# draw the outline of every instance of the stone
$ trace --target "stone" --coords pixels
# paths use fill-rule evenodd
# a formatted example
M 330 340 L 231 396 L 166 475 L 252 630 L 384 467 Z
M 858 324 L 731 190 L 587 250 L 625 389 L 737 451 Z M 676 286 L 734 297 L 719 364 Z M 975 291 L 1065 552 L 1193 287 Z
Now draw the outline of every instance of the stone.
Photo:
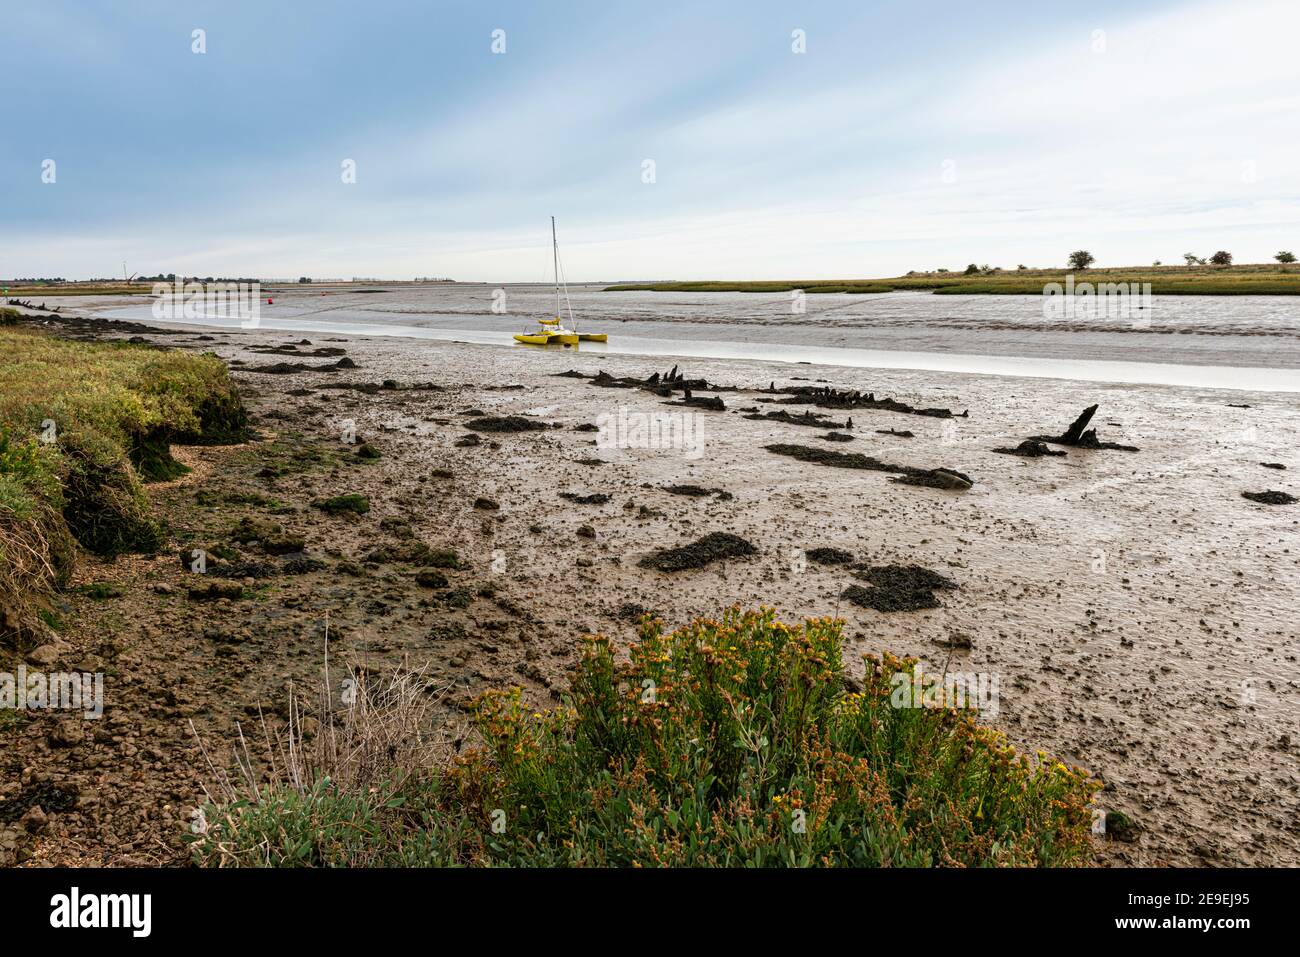
M 43 667 L 48 667 L 57 663 L 61 655 L 61 649 L 55 643 L 48 643 L 36 648 L 28 655 L 28 659 L 31 664 Z
M 39 805 L 34 805 L 19 819 L 18 824 L 31 834 L 36 834 L 45 830 L 49 822 L 48 817 Z

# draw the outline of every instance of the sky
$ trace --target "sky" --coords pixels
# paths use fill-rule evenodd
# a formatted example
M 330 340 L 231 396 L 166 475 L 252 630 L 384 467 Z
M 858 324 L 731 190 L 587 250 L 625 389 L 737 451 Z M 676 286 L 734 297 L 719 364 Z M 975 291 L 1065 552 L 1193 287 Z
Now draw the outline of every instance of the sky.
M 0 276 L 88 278 L 172 272 L 188 275 L 396 279 L 430 276 L 489 282 L 544 282 L 550 271 L 549 216 L 556 216 L 567 280 L 874 277 L 970 264 L 1062 266 L 1072 249 L 1090 249 L 1100 265 L 1141 265 L 1229 249 L 1239 263 L 1267 261 L 1280 249 L 1300 249 L 1300 3 L 1290 0 L 1215 2 L 817 2 L 386 2 L 83 2 L 10 0 L 5 9 L 5 134 L 0 139 Z

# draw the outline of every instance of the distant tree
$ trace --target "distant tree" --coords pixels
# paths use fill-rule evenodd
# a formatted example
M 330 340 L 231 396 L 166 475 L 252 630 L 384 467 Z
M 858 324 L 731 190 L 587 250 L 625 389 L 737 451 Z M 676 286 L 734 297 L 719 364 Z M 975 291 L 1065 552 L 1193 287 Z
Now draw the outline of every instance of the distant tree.
M 1291 251 L 1281 251 L 1273 257 L 1280 263 L 1287 264 L 1291 264 L 1297 262 L 1296 257 Z
M 1210 263 L 1219 266 L 1227 266 L 1232 264 L 1232 254 L 1226 251 L 1221 250 L 1215 252 L 1210 258 Z
M 1018 271 L 1024 271 L 1028 269 L 1028 268 L 1025 264 L 1020 264 L 1016 267 Z
M 1153 266 L 1158 267 L 1162 265 L 1162 262 L 1159 260 L 1157 260 L 1153 262 Z
M 1070 268 L 1078 270 L 1085 270 L 1095 262 L 1095 258 L 1088 250 L 1078 250 L 1071 253 L 1068 260 L 1068 264 Z
M 964 275 L 969 275 L 978 274 L 980 271 L 980 267 L 974 263 L 970 263 L 964 271 Z
M 1198 257 L 1192 253 L 1186 253 L 1183 257 L 1187 266 L 1204 265 L 1206 264 L 1206 260 Z
M 312 283 L 312 278 L 305 276 L 303 276 L 298 279 L 298 284 L 308 284 Z
M 941 267 L 937 269 L 938 274 L 939 273 L 946 273 L 950 271 L 948 269 L 944 267 Z

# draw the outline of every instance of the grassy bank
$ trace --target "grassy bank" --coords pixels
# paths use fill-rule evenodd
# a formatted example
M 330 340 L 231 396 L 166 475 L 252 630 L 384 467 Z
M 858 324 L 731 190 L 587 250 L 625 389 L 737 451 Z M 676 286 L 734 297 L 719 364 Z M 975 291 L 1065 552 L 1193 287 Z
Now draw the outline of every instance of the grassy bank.
M 897 291 L 928 291 L 940 294 L 1042 295 L 1045 283 L 1064 282 L 1067 275 L 1073 274 L 1076 282 L 1109 283 L 1150 283 L 1153 295 L 1300 295 L 1300 265 L 1263 264 L 1232 266 L 1173 266 L 1072 270 L 1064 269 L 1001 270 L 990 274 L 920 273 L 885 279 L 781 281 L 692 281 L 613 285 L 604 291 L 717 292 L 780 293 L 800 289 L 808 293 L 883 293 Z
M 18 283 L 7 285 L 5 293 L 8 297 L 18 299 L 33 298 L 39 300 L 45 297 L 74 296 L 94 295 L 99 296 L 119 295 L 126 296 L 151 296 L 154 282 L 131 281 L 127 282 L 40 283 Z
M 39 633 L 40 614 L 52 590 L 66 583 L 75 555 L 74 542 L 100 555 L 154 551 L 163 541 L 162 531 L 149 513 L 143 482 L 174 477 L 184 470 L 168 451 L 171 442 L 199 444 L 241 440 L 246 432 L 246 415 L 222 362 L 214 357 L 162 351 L 146 346 L 68 341 L 24 330 L 9 313 L 0 317 L 0 644 L 29 644 Z
M 896 690 L 914 677 L 915 662 L 869 658 L 862 687 L 844 678 L 841 623 L 823 618 L 790 628 L 766 612 L 731 611 L 721 621 L 699 620 L 671 635 L 647 621 L 626 662 L 606 638 L 589 639 L 564 706 L 541 714 L 529 711 L 516 691 L 481 697 L 475 715 L 478 743 L 463 753 L 433 750 L 412 731 L 427 700 L 423 681 L 391 683 L 340 712 L 297 717 L 298 726 L 320 727 L 279 750 L 277 784 L 263 787 L 249 765 L 241 793 L 227 783 L 215 789 L 222 804 L 206 809 L 207 832 L 192 845 L 196 861 L 213 866 L 507 865 L 512 866 L 892 866 L 1067 865 L 1086 861 L 1094 785 L 1083 772 L 1049 761 L 1031 762 L 962 708 L 900 706 Z

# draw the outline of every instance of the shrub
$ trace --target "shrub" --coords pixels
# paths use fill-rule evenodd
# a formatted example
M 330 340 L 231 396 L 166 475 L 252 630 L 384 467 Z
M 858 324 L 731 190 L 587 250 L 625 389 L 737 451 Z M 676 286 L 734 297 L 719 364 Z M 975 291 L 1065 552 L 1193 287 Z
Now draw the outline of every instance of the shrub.
M 194 845 L 200 863 L 463 864 L 537 866 L 887 866 L 1062 865 L 1086 860 L 1094 784 L 1080 770 L 1016 755 L 1000 734 L 976 723 L 973 712 L 949 707 L 893 707 L 895 676 L 911 681 L 916 661 L 869 657 L 862 690 L 847 691 L 841 664 L 842 622 L 824 618 L 786 627 L 770 613 L 731 610 L 720 620 L 699 620 L 671 634 L 647 620 L 625 664 L 605 637 L 590 638 L 565 706 L 540 714 L 527 709 L 518 690 L 490 693 L 480 699 L 475 720 L 485 745 L 457 758 L 449 771 L 404 777 L 405 785 L 386 784 L 369 795 L 316 779 L 298 788 L 274 787 L 214 812 L 221 825 Z

